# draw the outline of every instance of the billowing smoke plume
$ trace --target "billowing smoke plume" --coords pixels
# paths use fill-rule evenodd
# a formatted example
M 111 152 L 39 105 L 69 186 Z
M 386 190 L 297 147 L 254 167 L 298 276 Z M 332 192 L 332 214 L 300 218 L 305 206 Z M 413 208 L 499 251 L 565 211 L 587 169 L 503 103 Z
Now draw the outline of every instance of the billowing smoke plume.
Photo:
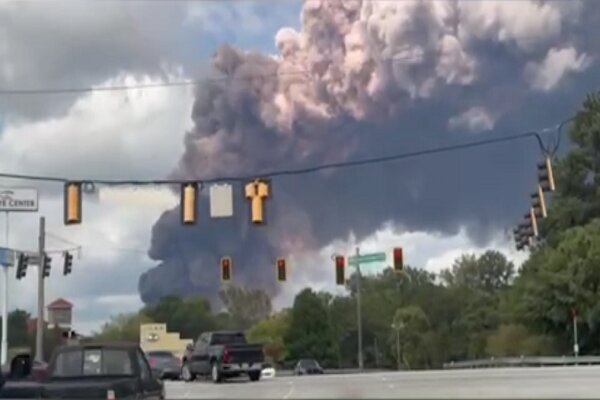
M 266 172 L 439 146 L 493 134 L 509 134 L 554 123 L 574 109 L 593 79 L 598 46 L 584 37 L 600 30 L 598 15 L 591 4 L 574 1 L 410 1 L 308 0 L 303 7 L 301 32 L 285 27 L 276 34 L 277 56 L 248 52 L 225 45 L 214 56 L 214 68 L 231 79 L 203 84 L 197 90 L 192 116 L 195 126 L 186 136 L 184 153 L 173 176 L 184 179 L 201 179 Z M 365 167 L 325 171 L 310 175 L 281 177 L 273 180 L 273 197 L 268 204 L 268 226 L 251 227 L 241 185 L 236 185 L 236 218 L 225 220 L 209 219 L 207 201 L 203 202 L 197 227 L 181 227 L 178 210 L 167 211 L 154 226 L 150 255 L 161 263 L 140 278 L 140 292 L 145 303 L 169 294 L 204 294 L 214 299 L 219 287 L 218 260 L 223 255 L 233 256 L 235 281 L 274 290 L 273 261 L 277 256 L 315 251 L 336 238 L 346 238 L 351 231 L 359 239 L 391 221 L 402 230 L 425 230 L 451 233 L 466 225 L 474 238 L 483 242 L 491 231 L 507 226 L 522 213 L 535 175 L 534 162 L 539 155 L 534 143 L 521 142 Z

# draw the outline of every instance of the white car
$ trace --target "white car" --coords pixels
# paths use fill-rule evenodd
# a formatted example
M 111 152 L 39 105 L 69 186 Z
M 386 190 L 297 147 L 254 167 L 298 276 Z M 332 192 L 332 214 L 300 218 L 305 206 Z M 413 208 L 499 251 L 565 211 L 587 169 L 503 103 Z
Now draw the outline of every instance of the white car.
M 265 364 L 261 372 L 261 379 L 270 379 L 275 377 L 276 373 L 275 369 L 269 364 Z

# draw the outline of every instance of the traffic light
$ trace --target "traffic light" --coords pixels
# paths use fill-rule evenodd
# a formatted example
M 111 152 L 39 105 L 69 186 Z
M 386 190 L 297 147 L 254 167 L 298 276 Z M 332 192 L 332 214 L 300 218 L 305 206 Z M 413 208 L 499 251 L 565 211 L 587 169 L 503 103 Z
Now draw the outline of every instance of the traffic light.
M 335 259 L 336 277 L 336 281 L 337 285 L 344 285 L 345 283 L 345 257 L 343 256 L 336 256 Z
M 82 182 L 69 182 L 65 184 L 64 203 L 64 224 L 67 225 L 80 224 L 82 219 Z
M 270 187 L 268 182 L 260 180 L 256 180 L 245 185 L 245 192 L 246 198 L 250 200 L 251 208 L 251 219 L 254 224 L 259 225 L 265 222 L 264 207 L 266 199 L 270 197 Z
M 538 230 L 537 217 L 534 207 L 531 207 L 529 213 L 525 214 L 524 217 L 526 222 L 530 225 L 531 229 L 530 233 L 531 233 L 530 237 L 534 237 L 537 238 L 538 236 Z
M 394 248 L 393 251 L 393 264 L 394 270 L 395 272 L 399 272 L 403 271 L 404 267 L 403 262 L 403 249 L 401 248 Z
M 230 257 L 225 257 L 221 258 L 221 280 L 225 282 L 231 280 L 232 270 L 232 261 Z
M 529 242 L 529 238 L 526 231 L 528 226 L 521 224 L 518 227 L 513 230 L 513 232 L 515 244 L 517 251 L 521 251 L 522 250 L 527 246 Z
M 19 280 L 25 277 L 29 259 L 28 260 L 28 256 L 23 253 L 20 253 L 18 259 L 16 273 L 16 278 Z
M 531 194 L 532 204 L 537 214 L 539 214 L 543 218 L 547 218 L 547 211 L 543 189 L 541 184 L 540 184 L 536 193 Z
M 63 273 L 65 276 L 71 273 L 72 271 L 72 264 L 73 256 L 68 252 L 64 252 L 64 268 Z
M 544 192 L 549 192 L 547 191 L 554 192 L 555 190 L 555 184 L 552 166 L 550 155 L 546 155 L 544 161 L 538 164 L 538 178 Z
M 279 282 L 283 282 L 287 280 L 286 261 L 286 259 L 282 258 L 278 258 L 276 262 L 277 275 L 277 279 Z
M 46 254 L 44 254 L 43 259 L 43 276 L 45 277 L 49 277 L 51 268 L 51 263 L 52 259 Z
M 181 204 L 180 204 L 182 223 L 185 225 L 192 225 L 196 223 L 197 217 L 198 184 L 194 182 L 190 182 L 181 185 Z

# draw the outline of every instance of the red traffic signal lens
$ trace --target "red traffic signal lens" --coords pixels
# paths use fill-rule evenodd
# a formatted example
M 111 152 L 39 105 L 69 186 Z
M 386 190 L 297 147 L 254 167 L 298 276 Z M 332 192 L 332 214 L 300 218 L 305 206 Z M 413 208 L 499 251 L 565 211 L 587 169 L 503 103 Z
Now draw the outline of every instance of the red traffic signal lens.
M 336 255 L 335 260 L 336 267 L 345 267 L 345 258 L 342 256 L 337 256 Z
M 395 248 L 394 251 L 394 259 L 397 260 L 402 259 L 403 257 L 403 252 L 402 248 Z
M 278 259 L 277 262 L 277 267 L 280 268 L 285 268 L 285 259 Z

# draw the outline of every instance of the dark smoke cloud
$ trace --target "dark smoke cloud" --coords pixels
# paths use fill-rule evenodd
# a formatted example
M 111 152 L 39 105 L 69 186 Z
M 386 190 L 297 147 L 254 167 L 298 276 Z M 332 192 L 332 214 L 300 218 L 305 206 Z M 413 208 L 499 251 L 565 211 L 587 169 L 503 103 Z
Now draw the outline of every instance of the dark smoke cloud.
M 285 27 L 275 36 L 279 54 L 275 57 L 224 46 L 215 55 L 213 67 L 232 79 L 199 87 L 192 115 L 195 127 L 186 135 L 185 150 L 174 176 L 187 179 L 203 179 L 298 167 L 439 146 L 494 135 L 504 135 L 547 126 L 572 113 L 584 94 L 599 84 L 595 57 L 599 55 L 598 45 L 582 37 L 598 31 L 598 13 L 590 3 L 576 2 L 432 1 L 372 2 L 311 0 L 304 4 L 301 33 Z M 218 259 L 226 254 L 234 257 L 234 278 L 239 282 L 274 290 L 273 260 L 276 256 L 314 251 L 333 240 L 353 233 L 360 240 L 391 220 L 402 230 L 424 230 L 450 234 L 465 226 L 473 240 L 484 244 L 496 230 L 506 227 L 523 213 L 533 184 L 538 150 L 533 140 L 344 170 L 324 171 L 310 175 L 276 178 L 273 182 L 274 197 L 268 204 L 269 225 L 261 228 L 251 227 L 241 185 L 236 185 L 236 217 L 229 220 L 202 219 L 197 227 L 181 227 L 178 209 L 165 213 L 154 226 L 150 256 L 161 263 L 141 277 L 139 287 L 144 302 L 153 302 L 167 294 L 204 294 L 215 300 L 218 289 Z M 209 215 L 205 200 L 201 215 Z

